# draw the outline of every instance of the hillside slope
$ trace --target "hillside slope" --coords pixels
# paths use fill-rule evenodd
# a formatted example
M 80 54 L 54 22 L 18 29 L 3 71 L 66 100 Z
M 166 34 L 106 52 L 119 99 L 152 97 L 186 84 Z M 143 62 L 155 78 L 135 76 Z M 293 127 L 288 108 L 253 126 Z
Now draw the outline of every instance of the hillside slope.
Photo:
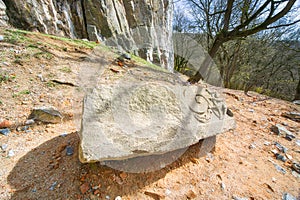
M 79 139 L 77 132 L 79 128 L 82 99 L 85 90 L 93 87 L 97 78 L 101 74 L 107 76 L 107 81 L 139 68 L 147 63 L 137 57 L 128 63 L 129 67 L 125 68 L 114 62 L 118 55 L 106 47 L 96 43 L 55 37 L 46 35 L 15 30 L 0 30 L 0 35 L 5 35 L 5 40 L 0 42 L 0 113 L 2 130 L 7 126 L 11 130 L 7 136 L 0 134 L 0 199 L 115 199 L 118 195 L 124 199 L 236 199 L 242 198 L 253 199 L 281 199 L 285 192 L 300 198 L 300 192 L 299 188 L 300 176 L 292 167 L 294 162 L 300 162 L 300 123 L 284 117 L 281 114 L 288 112 L 300 112 L 299 107 L 288 102 L 249 92 L 251 97 L 245 96 L 243 92 L 218 88 L 226 99 L 228 106 L 232 111 L 237 122 L 237 129 L 217 136 L 217 141 L 215 151 L 203 157 L 198 157 L 199 145 L 193 146 L 179 159 L 172 164 L 158 171 L 144 174 L 133 174 L 119 171 L 97 164 L 80 164 L 77 151 Z M 65 114 L 65 119 L 62 123 L 54 124 L 39 124 L 27 126 L 23 126 L 33 107 L 48 105 L 54 106 Z M 271 131 L 271 127 L 279 123 L 293 133 L 295 137 L 290 141 L 284 138 L 284 134 L 279 136 Z M 279 153 L 288 157 L 286 162 L 277 160 L 272 150 L 278 150 L 274 142 L 279 143 L 287 148 L 286 154 Z M 66 147 L 70 147 L 75 151 L 67 154 Z

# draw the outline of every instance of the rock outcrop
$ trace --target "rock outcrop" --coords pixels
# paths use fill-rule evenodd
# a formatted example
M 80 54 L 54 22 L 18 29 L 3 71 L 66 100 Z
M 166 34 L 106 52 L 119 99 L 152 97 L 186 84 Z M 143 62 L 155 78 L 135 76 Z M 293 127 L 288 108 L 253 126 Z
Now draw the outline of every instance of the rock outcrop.
M 122 0 L 118 1 L 112 0 L 101 1 L 97 0 L 85 0 L 77 1 L 67 0 L 63 1 L 59 0 L 42 0 L 38 1 L 32 0 L 3 0 L 6 6 L 10 24 L 18 28 L 33 31 L 37 31 L 50 34 L 66 36 L 73 38 L 88 38 L 92 40 L 104 39 L 108 45 L 115 46 L 123 50 L 133 52 L 149 61 L 157 63 L 167 69 L 172 70 L 173 64 L 172 27 L 172 5 L 171 0 L 142 0 L 138 1 L 128 0 Z
M 2 2 L 4 1 L 0 0 L 0 27 L 3 26 L 7 26 L 8 17 L 6 15 L 6 5 Z
M 235 124 L 234 119 L 228 115 L 227 108 L 224 101 L 217 92 L 208 87 L 204 86 L 185 85 L 167 73 L 163 73 L 164 78 L 145 80 L 142 82 L 138 80 L 142 77 L 136 74 L 137 80 L 132 79 L 132 75 L 125 76 L 124 79 L 108 84 L 100 84 L 85 96 L 81 131 L 80 160 L 83 162 L 89 162 L 113 160 L 121 160 L 144 156 L 158 155 L 185 148 L 197 143 L 201 139 L 210 137 L 234 128 Z M 141 73 L 153 73 L 142 68 Z M 155 74 L 160 74 L 163 72 L 157 72 Z

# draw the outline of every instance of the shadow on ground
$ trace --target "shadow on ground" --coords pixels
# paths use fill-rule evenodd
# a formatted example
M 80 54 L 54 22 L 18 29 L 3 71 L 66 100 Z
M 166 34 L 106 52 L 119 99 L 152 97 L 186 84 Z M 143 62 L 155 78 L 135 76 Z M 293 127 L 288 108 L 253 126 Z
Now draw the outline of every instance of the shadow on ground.
M 78 161 L 78 150 L 79 138 L 76 132 L 63 137 L 57 137 L 46 142 L 29 152 L 19 160 L 8 177 L 8 181 L 14 192 L 11 199 L 89 199 L 99 198 L 104 199 L 108 194 L 112 200 L 117 196 L 122 196 L 132 194 L 150 184 L 163 178 L 168 172 L 185 164 L 200 155 L 204 155 L 204 152 L 199 151 L 202 142 L 192 146 L 177 160 L 164 168 L 157 171 L 146 173 L 125 173 L 96 163 L 92 164 L 83 164 Z M 75 150 L 73 155 L 68 156 L 66 150 L 68 146 L 72 146 Z M 87 193 L 81 194 L 80 185 L 84 191 L 83 184 L 87 187 Z M 215 136 L 213 140 L 208 140 L 210 145 L 215 142 Z M 210 147 L 204 149 L 211 149 Z

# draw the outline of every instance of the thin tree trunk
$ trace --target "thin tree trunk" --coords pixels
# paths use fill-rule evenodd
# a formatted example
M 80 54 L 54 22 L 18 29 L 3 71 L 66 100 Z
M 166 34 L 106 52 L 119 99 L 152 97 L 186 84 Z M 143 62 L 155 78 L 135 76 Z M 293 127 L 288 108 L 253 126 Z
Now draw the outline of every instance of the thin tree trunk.
M 300 100 L 300 76 L 299 78 L 298 85 L 296 91 L 295 97 L 294 100 Z M 300 70 L 299 69 L 299 71 L 300 71 Z

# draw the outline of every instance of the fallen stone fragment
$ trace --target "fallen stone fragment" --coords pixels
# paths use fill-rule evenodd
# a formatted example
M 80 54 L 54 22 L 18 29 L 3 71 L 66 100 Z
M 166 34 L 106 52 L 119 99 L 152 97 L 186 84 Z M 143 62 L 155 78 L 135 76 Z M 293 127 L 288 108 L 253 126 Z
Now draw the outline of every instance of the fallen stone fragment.
M 288 193 L 284 193 L 282 197 L 282 200 L 297 200 L 297 198 L 292 195 Z
M 276 164 L 275 165 L 276 170 L 284 174 L 286 174 L 286 170 L 284 169 L 280 166 Z
M 80 190 L 82 194 L 85 194 L 90 188 L 90 187 L 89 183 L 86 182 L 80 186 Z
M 54 190 L 58 183 L 56 180 L 50 187 L 49 190 L 52 191 Z
M 11 131 L 7 128 L 3 129 L 0 129 L 0 134 L 7 136 L 8 136 L 10 132 Z
M 291 134 L 286 134 L 285 139 L 288 139 L 286 140 L 291 141 L 295 138 L 296 138 L 295 135 Z
M 287 158 L 283 155 L 277 153 L 276 155 L 275 153 L 275 156 L 277 160 L 282 160 L 280 161 L 286 162 L 287 160 Z
M 4 36 L 2 35 L 0 35 L 0 42 L 3 41 L 4 41 Z
M 293 135 L 293 133 L 288 130 L 283 126 L 279 124 L 274 125 L 276 126 L 273 125 L 271 128 L 271 132 L 272 131 L 278 135 L 284 135 L 288 134 L 289 135 Z
M 232 196 L 233 199 L 236 200 L 249 200 L 249 198 L 241 197 L 236 196 Z
M 74 152 L 74 150 L 72 146 L 67 146 L 66 149 L 66 155 L 68 156 L 72 156 Z
M 277 148 L 283 153 L 286 153 L 288 150 L 289 149 L 279 143 L 277 142 L 274 143 Z
M 58 110 L 53 107 L 45 107 L 47 106 L 43 107 L 34 108 L 28 118 L 29 119 L 36 121 L 40 121 L 46 123 L 58 123 L 62 122 L 63 116 Z
M 298 173 L 300 174 L 300 164 L 296 163 L 293 163 L 292 165 L 292 169 L 293 169 Z
M 300 122 L 300 113 L 294 112 L 286 112 L 288 113 L 283 113 L 282 116 L 297 122 Z
M 295 141 L 296 145 L 300 146 L 300 140 L 297 140 Z
M 26 120 L 25 125 L 31 125 L 35 123 L 34 119 L 28 119 L 30 120 Z
M 15 154 L 13 150 L 9 150 L 8 153 L 9 154 L 6 156 L 11 157 L 15 156 Z
M 100 85 L 87 94 L 84 100 L 83 112 L 81 129 L 80 133 L 81 139 L 79 156 L 81 162 L 86 163 L 99 161 L 122 160 L 144 156 L 158 155 L 186 148 L 199 142 L 199 140 L 219 134 L 235 128 L 235 119 L 227 115 L 227 108 L 224 100 L 217 92 L 212 89 L 194 85 L 188 86 L 181 85 L 177 83 L 165 81 L 148 82 L 136 83 L 125 82 L 110 84 Z
M 1 147 L 2 150 L 5 151 L 6 151 L 7 147 L 8 149 L 8 144 L 2 144 Z
M 0 129 L 7 128 L 8 128 L 12 125 L 11 124 L 9 120 L 4 120 L 0 122 Z
M 120 196 L 118 196 L 114 199 L 117 200 L 122 200 L 122 197 Z

